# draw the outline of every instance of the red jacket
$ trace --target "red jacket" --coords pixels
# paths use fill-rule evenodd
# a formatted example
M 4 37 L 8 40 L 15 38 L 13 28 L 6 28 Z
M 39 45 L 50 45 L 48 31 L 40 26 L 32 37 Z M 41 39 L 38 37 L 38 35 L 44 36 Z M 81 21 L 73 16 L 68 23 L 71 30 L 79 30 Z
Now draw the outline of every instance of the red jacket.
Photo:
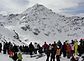
M 14 56 L 14 52 L 10 50 L 9 51 L 9 57 L 13 57 Z

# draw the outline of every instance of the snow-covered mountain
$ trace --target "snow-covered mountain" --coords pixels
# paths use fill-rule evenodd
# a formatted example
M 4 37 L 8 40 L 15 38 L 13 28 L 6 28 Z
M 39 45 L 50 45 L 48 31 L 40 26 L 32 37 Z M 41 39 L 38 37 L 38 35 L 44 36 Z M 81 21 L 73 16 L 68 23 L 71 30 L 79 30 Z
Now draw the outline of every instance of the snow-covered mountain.
M 31 42 L 31 41 L 34 42 L 36 41 L 40 43 L 43 43 L 44 41 L 51 42 L 59 40 L 63 41 L 69 39 L 69 40 L 74 39 L 79 39 L 84 37 L 84 30 L 83 32 L 84 28 L 84 17 L 73 16 L 71 17 L 66 16 L 58 14 L 54 12 L 50 9 L 49 9 L 42 5 L 38 4 L 34 5 L 34 6 L 29 8 L 20 14 L 12 14 L 5 16 L 0 15 L 0 34 L 1 39 L 4 38 L 2 39 L 6 38 L 4 39 L 9 40 L 13 42 L 15 42 L 12 40 L 18 41 L 20 43 L 25 44 Z M 16 38 L 14 37 L 15 35 L 16 37 Z

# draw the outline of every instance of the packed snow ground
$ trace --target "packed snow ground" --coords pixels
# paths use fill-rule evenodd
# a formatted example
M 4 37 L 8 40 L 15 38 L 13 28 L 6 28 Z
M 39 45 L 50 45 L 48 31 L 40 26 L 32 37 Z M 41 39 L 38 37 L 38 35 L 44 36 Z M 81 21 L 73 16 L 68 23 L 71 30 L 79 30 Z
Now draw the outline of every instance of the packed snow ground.
M 38 59 L 35 58 L 37 57 L 30 58 L 30 56 L 28 55 L 23 55 L 23 60 L 21 61 L 46 61 L 46 56 L 42 57 Z M 14 61 L 10 58 L 9 57 L 9 56 L 5 54 L 0 54 L 0 61 Z M 69 61 L 69 59 L 63 58 L 61 58 L 61 61 Z
M 35 58 L 37 57 L 30 58 L 30 56 L 28 55 L 23 54 L 22 57 L 23 55 L 23 60 L 21 61 L 46 61 L 46 56 L 42 57 L 38 59 Z M 0 61 L 14 61 L 10 58 L 9 57 L 7 54 L 4 54 L 0 53 Z M 61 60 L 59 61 L 70 61 L 70 59 L 67 59 L 65 56 L 65 58 L 61 56 Z M 79 61 L 83 60 L 81 59 L 83 58 L 79 57 Z M 55 59 L 55 61 L 56 61 L 56 60 Z

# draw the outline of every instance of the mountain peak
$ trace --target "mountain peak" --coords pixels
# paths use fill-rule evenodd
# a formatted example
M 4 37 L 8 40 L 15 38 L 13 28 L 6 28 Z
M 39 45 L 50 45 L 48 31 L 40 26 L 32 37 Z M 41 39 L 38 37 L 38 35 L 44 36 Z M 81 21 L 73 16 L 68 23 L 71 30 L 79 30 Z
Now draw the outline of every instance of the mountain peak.
M 48 10 L 48 8 L 47 8 L 43 5 L 39 4 L 35 4 L 32 8 L 34 10 L 38 10 L 47 9 Z
M 38 7 L 45 7 L 41 4 L 38 4 L 38 3 L 33 6 L 33 7 L 37 8 Z
M 26 14 L 25 13 L 27 14 L 31 12 L 32 11 L 42 11 L 47 10 L 48 11 L 50 10 L 43 5 L 36 3 L 38 4 L 36 4 L 33 6 L 24 11 L 22 14 Z

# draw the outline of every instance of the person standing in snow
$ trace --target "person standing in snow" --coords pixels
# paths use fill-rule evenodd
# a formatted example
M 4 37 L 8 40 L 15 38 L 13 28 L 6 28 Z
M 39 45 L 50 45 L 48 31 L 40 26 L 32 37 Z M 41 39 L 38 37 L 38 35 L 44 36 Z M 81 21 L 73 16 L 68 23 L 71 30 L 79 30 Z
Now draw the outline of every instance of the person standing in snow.
M 62 44 L 60 40 L 57 42 L 57 45 L 61 48 L 62 48 Z
M 66 42 L 64 42 L 62 47 L 63 57 L 66 57 Z
M 19 50 L 17 45 L 14 45 L 13 48 L 13 52 L 18 52 Z
M 41 56 L 42 56 L 43 50 L 43 49 L 40 45 L 39 43 L 38 45 L 38 51 Z
M 71 44 L 74 44 L 74 40 L 71 40 Z
M 14 52 L 11 50 L 10 49 L 8 54 L 11 59 L 14 55 Z
M 55 61 L 56 50 L 53 45 L 52 43 L 52 47 L 51 51 L 50 55 L 51 53 L 51 57 L 50 61 L 53 61 L 51 60 Z
M 62 48 L 62 44 L 60 40 L 57 42 L 57 47 L 58 45 L 61 50 Z M 62 52 L 62 50 L 60 54 L 61 56 Z
M 70 58 L 71 54 L 71 47 L 69 43 L 68 44 L 67 42 L 66 47 L 67 58 Z
M 22 61 L 23 57 L 22 59 L 22 54 L 20 52 L 17 54 L 18 60 L 18 61 Z
M 78 49 L 79 51 L 79 56 L 82 56 L 80 55 L 84 54 L 84 39 L 80 39 L 80 44 Z
M 74 46 L 75 55 L 79 54 L 78 53 L 78 43 L 77 39 L 75 39 Z
M 61 49 L 58 45 L 56 51 L 56 60 L 59 61 L 60 61 Z
M 13 61 L 17 61 L 17 57 L 18 59 L 17 54 L 18 53 L 14 53 L 14 56 L 12 57 Z
M 73 56 L 74 52 L 74 46 L 71 42 L 70 44 L 71 48 L 71 56 Z
M 57 45 L 55 41 L 54 40 L 53 46 L 55 50 L 57 47 Z
M 30 57 L 32 57 L 34 51 L 34 47 L 32 43 L 32 41 L 29 45 L 29 47 Z
M 7 50 L 7 42 L 5 43 L 4 41 L 3 50 L 3 54 L 6 54 Z
M 47 57 L 46 61 L 49 61 L 50 54 L 52 47 L 50 43 L 46 53 Z
M 34 46 L 34 53 L 37 54 L 38 46 L 38 45 L 35 41 Z
M 0 43 L 0 54 L 2 50 L 2 43 Z
M 43 46 L 42 46 L 44 50 L 45 55 L 46 53 L 46 52 L 49 46 L 48 45 L 45 41 Z

